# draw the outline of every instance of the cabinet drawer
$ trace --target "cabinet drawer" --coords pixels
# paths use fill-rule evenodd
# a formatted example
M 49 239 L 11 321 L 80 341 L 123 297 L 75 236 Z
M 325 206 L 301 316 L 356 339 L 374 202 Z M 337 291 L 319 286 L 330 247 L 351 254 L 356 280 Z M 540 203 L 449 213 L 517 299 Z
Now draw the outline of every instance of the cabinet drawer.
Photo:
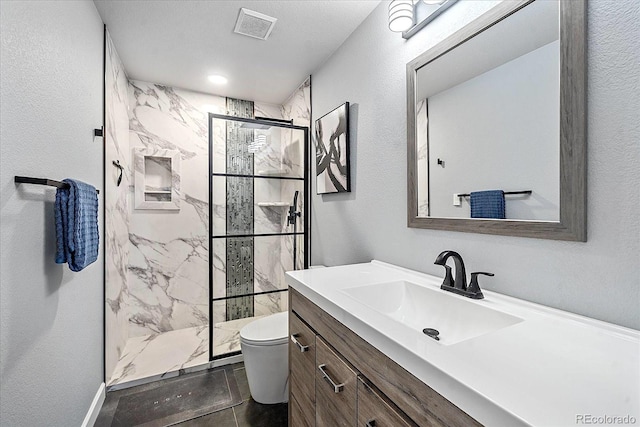
M 290 383 L 290 402 L 295 398 L 297 406 L 296 411 L 291 410 L 291 415 L 290 426 L 313 426 L 315 423 L 315 377 L 316 363 L 315 365 L 316 353 L 315 332 L 311 329 L 292 312 L 290 312 L 289 319 L 289 324 L 290 340 L 289 345 Z
M 354 426 L 356 422 L 356 411 L 357 373 L 334 352 L 318 335 L 316 341 L 316 426 L 321 427 L 331 427 Z
M 291 427 L 315 427 L 315 407 L 311 408 L 314 412 L 310 413 L 305 413 L 306 409 L 304 411 L 294 395 L 290 395 L 289 402 L 289 418 L 288 425 Z
M 358 378 L 357 403 L 357 414 L 358 418 L 357 427 L 415 427 L 415 423 L 412 422 L 399 412 L 380 395 L 379 392 L 365 382 L 362 378 Z

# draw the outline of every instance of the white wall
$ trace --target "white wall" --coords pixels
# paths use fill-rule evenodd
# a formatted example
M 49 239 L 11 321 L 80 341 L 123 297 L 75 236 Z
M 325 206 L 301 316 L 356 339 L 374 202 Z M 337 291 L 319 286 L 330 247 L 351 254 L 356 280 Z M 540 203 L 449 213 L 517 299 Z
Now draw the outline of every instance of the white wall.
M 1 271 L 0 277 L 0 426 L 76 426 L 81 424 L 103 379 L 103 273 L 102 250 L 97 262 L 78 273 L 71 272 L 67 266 L 54 264 L 55 236 L 53 211 L 55 188 L 12 183 L 14 174 L 59 179 L 73 177 L 101 188 L 103 179 L 102 138 L 93 139 L 93 129 L 102 126 L 103 25 L 91 1 L 19 2 L 1 1 L 0 6 L 1 37 L 0 190 Z M 103 219 L 100 215 L 101 240 Z
M 453 206 L 453 194 L 496 189 L 507 191 L 532 190 L 531 196 L 506 196 L 506 218 L 516 219 L 559 221 L 559 42 L 555 41 L 446 90 L 430 96 L 428 100 L 429 170 L 429 183 L 419 182 L 420 186 L 429 184 L 431 217 L 470 217 L 470 198 L 462 198 L 460 206 Z M 437 159 L 444 159 L 444 167 L 437 165 Z
M 484 279 L 481 284 L 484 288 L 634 328 L 640 328 L 640 223 L 639 216 L 640 155 L 638 147 L 640 132 L 638 87 L 640 55 L 640 38 L 636 37 L 640 3 L 631 1 L 615 2 L 588 2 L 588 135 L 588 243 L 577 243 L 406 228 L 406 99 L 405 64 L 496 3 L 491 1 L 459 2 L 407 42 L 387 28 L 387 2 L 383 2 L 319 70 L 313 74 L 313 120 L 345 101 L 351 101 L 350 122 L 352 137 L 352 193 L 312 197 L 312 264 L 338 265 L 378 259 L 432 274 L 442 275 L 442 268 L 432 264 L 438 253 L 446 248 L 456 250 L 464 256 L 468 271 L 492 271 L 497 277 Z

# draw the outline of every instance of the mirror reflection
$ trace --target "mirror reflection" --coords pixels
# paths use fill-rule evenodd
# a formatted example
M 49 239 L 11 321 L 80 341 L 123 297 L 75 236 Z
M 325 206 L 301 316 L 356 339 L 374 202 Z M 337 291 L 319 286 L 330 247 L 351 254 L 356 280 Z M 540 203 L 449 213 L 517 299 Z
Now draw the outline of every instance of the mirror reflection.
M 452 218 L 480 218 L 547 221 L 559 222 L 560 164 L 560 55 L 558 2 L 537 0 L 420 68 L 416 72 L 415 100 L 416 174 L 419 217 Z

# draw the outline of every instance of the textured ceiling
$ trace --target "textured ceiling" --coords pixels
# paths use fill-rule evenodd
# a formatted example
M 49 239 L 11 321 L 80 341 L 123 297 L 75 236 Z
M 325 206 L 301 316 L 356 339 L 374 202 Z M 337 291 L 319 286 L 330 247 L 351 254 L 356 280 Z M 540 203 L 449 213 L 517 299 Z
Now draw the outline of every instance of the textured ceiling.
M 342 44 L 378 4 L 379 0 L 287 1 L 215 1 L 143 0 L 120 1 L 114 0 L 93 0 L 108 30 L 130 78 L 219 95 L 280 104 Z M 232 33 L 241 6 L 277 18 L 277 22 L 268 40 L 264 41 Z M 214 85 L 207 80 L 209 74 L 220 74 L 229 78 L 229 84 L 222 86 Z M 380 31 L 388 31 L 384 26 Z

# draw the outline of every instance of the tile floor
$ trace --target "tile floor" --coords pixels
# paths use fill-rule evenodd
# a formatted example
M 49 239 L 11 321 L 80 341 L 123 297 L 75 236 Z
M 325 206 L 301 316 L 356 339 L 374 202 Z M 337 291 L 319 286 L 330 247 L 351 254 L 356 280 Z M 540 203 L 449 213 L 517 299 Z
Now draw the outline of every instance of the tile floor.
M 164 424 L 145 418 L 146 413 L 136 414 L 137 425 L 132 423 L 131 427 L 144 424 L 157 426 L 174 425 L 181 427 L 202 427 L 206 426 L 225 427 L 286 427 L 288 422 L 288 407 L 286 403 L 274 405 L 261 405 L 251 399 L 249 388 L 243 363 L 213 369 L 212 371 L 225 369 L 233 374 L 242 402 L 241 404 L 177 424 Z M 119 424 L 112 424 L 114 415 L 117 409 L 118 399 L 123 393 L 137 395 L 143 398 L 147 393 L 150 397 L 154 389 L 164 382 L 175 380 L 171 379 L 118 391 L 108 393 L 100 414 L 94 427 L 114 427 Z M 201 374 L 195 373 L 181 376 L 185 381 L 194 381 L 194 388 L 199 385 L 198 380 Z M 197 414 L 199 408 L 190 408 L 193 414 Z M 229 386 L 232 390 L 235 387 L 231 381 Z
M 179 371 L 205 365 L 209 362 L 209 349 L 208 345 L 209 331 L 208 326 L 187 328 L 151 335 L 131 338 L 127 342 L 120 359 L 116 366 L 107 386 L 112 387 L 128 383 L 135 384 L 145 383 L 144 379 L 153 379 L 166 378 Z M 264 316 L 258 316 L 249 318 L 217 323 L 214 327 L 214 355 L 236 352 L 240 350 L 239 330 L 245 325 Z
M 215 413 L 178 424 L 179 427 L 245 427 L 286 427 L 288 424 L 288 403 L 272 405 L 263 405 L 256 402 L 251 399 L 249 388 L 243 364 L 236 364 L 234 371 L 243 400 L 243 403 L 235 407 L 223 410 Z

